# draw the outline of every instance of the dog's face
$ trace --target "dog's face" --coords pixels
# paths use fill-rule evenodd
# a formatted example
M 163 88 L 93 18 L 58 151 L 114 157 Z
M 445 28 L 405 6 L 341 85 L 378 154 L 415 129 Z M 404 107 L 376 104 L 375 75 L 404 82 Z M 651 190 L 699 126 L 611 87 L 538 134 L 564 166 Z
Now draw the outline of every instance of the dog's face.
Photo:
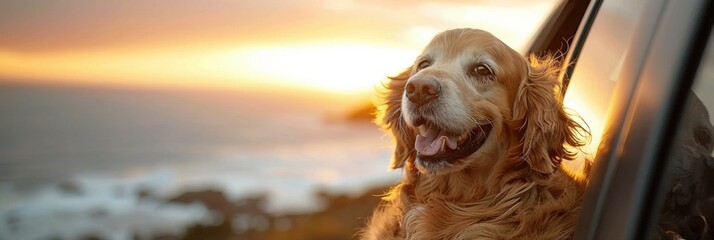
M 407 161 L 424 174 L 443 174 L 463 169 L 473 162 L 502 157 L 517 146 L 519 155 L 538 172 L 551 173 L 562 156 L 568 156 L 568 152 L 561 148 L 571 137 L 570 126 L 576 126 L 564 112 L 557 96 L 557 83 L 553 66 L 545 65 L 536 69 L 522 56 L 489 33 L 472 29 L 456 29 L 441 33 L 432 40 L 409 69 L 391 80 L 387 86 L 386 105 L 382 120 L 384 125 L 391 129 L 397 140 L 394 167 L 402 167 Z
M 480 31 L 445 32 L 435 37 L 413 64 L 408 81 L 401 99 L 402 116 L 409 127 L 417 131 L 414 147 L 416 152 L 416 166 L 421 172 L 445 173 L 461 169 L 471 161 L 484 157 L 494 157 L 495 153 L 502 152 L 504 136 L 502 133 L 504 114 L 510 116 L 511 105 L 507 99 L 515 95 L 514 87 L 527 75 L 528 68 L 524 59 L 516 52 L 488 33 Z

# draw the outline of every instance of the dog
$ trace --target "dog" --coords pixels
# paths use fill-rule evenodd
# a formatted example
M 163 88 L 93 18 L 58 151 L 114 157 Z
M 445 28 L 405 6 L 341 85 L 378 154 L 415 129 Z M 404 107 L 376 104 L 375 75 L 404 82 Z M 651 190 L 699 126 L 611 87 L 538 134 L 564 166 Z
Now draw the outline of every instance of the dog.
M 553 56 L 526 58 L 486 31 L 474 29 L 452 29 L 436 35 L 426 47 L 411 67 L 384 83 L 383 102 L 378 108 L 378 123 L 394 136 L 396 144 L 391 169 L 404 168 L 404 176 L 401 182 L 387 193 L 360 234 L 361 239 L 567 239 L 572 238 L 586 183 L 586 179 L 563 169 L 561 161 L 575 159 L 589 136 L 588 130 L 563 108 L 562 89 L 558 76 L 561 65 Z

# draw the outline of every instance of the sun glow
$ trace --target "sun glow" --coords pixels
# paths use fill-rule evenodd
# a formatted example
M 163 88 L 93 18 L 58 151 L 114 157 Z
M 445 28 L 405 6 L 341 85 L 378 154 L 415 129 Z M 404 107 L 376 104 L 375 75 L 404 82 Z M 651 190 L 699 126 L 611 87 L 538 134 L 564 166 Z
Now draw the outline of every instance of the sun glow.
M 297 87 L 316 88 L 339 92 L 370 91 L 382 80 L 387 76 L 396 74 L 405 67 L 409 66 L 418 52 L 412 49 L 404 49 L 375 45 L 355 43 L 331 43 L 329 44 L 319 44 L 284 46 L 265 46 L 233 50 L 217 57 L 217 61 L 230 63 L 232 74 L 243 75 L 255 80 L 268 79 L 274 80 L 274 84 L 282 84 Z
M 615 82 L 603 81 L 598 81 L 588 76 L 595 76 L 595 74 L 589 75 L 585 74 L 576 76 L 577 78 L 572 79 L 564 100 L 564 105 L 578 123 L 589 130 L 590 134 L 590 139 L 581 149 L 581 156 L 577 161 L 565 162 L 574 169 L 580 169 L 583 165 L 583 157 L 592 160 L 596 157 L 598 149 L 600 146 L 607 121 L 607 114 L 612 90 L 611 86 Z
M 513 48 L 522 51 L 526 49 L 528 41 L 548 15 L 559 4 L 560 0 L 544 0 L 525 4 L 502 4 L 498 0 L 475 3 L 458 1 L 432 2 L 418 2 L 407 6 L 385 2 L 364 1 L 310 1 L 287 4 L 278 9 L 271 5 L 252 4 L 247 1 L 209 1 L 195 6 L 178 4 L 167 7 L 154 6 L 164 15 L 157 16 L 155 10 L 147 10 L 145 5 L 127 3 L 127 8 L 117 9 L 116 15 L 89 14 L 99 11 L 108 11 L 107 4 L 71 1 L 66 5 L 43 9 L 44 14 L 30 15 L 4 14 L 15 23 L 12 28 L 0 28 L 8 37 L 0 40 L 0 81 L 21 81 L 27 83 L 110 85 L 127 85 L 139 87 L 224 88 L 283 90 L 308 89 L 340 94 L 360 94 L 373 91 L 375 85 L 408 66 L 435 34 L 447 29 L 462 27 L 478 28 L 491 32 Z M 282 11 L 292 13 L 299 9 L 300 15 L 276 14 Z M 200 12 L 192 8 L 207 7 Z M 61 25 L 54 24 L 60 18 Z M 17 7 L 25 6 L 19 1 Z
M 603 131 L 603 116 L 593 111 L 591 105 L 586 104 L 582 99 L 577 97 L 579 94 L 569 92 L 566 97 L 564 105 L 574 116 L 576 121 L 584 127 L 589 130 L 591 135 L 589 140 L 582 150 L 589 156 L 593 157 L 597 150 L 597 145 L 600 143 Z
M 181 86 L 228 86 L 240 88 L 265 88 L 282 87 L 320 90 L 343 93 L 372 91 L 379 82 L 410 65 L 419 50 L 366 43 L 344 43 L 337 42 L 285 45 L 250 45 L 243 47 L 184 47 L 126 52 L 122 51 L 107 51 L 40 54 L 0 54 L 0 75 L 8 77 L 19 77 L 39 79 L 61 79 L 64 83 L 68 80 L 76 82 L 98 82 L 111 84 L 140 85 L 145 84 Z

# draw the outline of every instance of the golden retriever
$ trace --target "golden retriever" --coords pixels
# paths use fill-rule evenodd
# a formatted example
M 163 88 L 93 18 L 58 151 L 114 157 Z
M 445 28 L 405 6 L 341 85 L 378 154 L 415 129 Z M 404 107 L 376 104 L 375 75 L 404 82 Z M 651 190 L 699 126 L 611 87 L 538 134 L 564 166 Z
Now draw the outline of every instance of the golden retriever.
M 589 133 L 564 110 L 558 78 L 560 65 L 552 56 L 541 59 L 531 56 L 528 60 L 489 33 L 474 29 L 455 29 L 443 32 L 434 37 L 412 66 L 386 83 L 378 121 L 395 136 L 396 144 L 392 168 L 405 168 L 405 175 L 401 183 L 391 189 L 360 234 L 363 239 L 572 239 L 586 182 L 561 169 L 561 160 L 572 160 Z

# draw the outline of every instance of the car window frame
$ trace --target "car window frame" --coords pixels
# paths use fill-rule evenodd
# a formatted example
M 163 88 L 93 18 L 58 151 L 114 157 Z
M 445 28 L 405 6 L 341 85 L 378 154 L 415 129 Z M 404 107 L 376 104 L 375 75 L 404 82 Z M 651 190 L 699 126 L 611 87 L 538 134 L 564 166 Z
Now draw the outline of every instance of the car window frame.
M 711 26 L 711 1 L 693 0 L 674 3 L 663 1 L 649 1 L 641 22 L 632 40 L 636 47 L 629 52 L 626 61 L 631 63 L 628 70 L 619 74 L 614 98 L 619 98 L 624 105 L 619 107 L 620 118 L 608 123 L 608 129 L 613 132 L 602 139 L 610 145 L 599 150 L 586 192 L 576 233 L 576 239 L 640 239 L 646 237 L 659 211 L 658 203 L 662 200 L 650 201 L 661 197 L 659 174 L 663 174 L 669 144 L 675 133 L 679 113 L 693 81 Z M 587 31 L 598 14 L 600 1 L 594 1 L 588 12 L 589 16 L 583 21 L 574 45 L 575 52 L 570 52 L 565 62 L 572 64 L 577 61 L 579 50 L 587 39 Z M 561 76 L 565 78 L 578 66 L 574 65 Z

